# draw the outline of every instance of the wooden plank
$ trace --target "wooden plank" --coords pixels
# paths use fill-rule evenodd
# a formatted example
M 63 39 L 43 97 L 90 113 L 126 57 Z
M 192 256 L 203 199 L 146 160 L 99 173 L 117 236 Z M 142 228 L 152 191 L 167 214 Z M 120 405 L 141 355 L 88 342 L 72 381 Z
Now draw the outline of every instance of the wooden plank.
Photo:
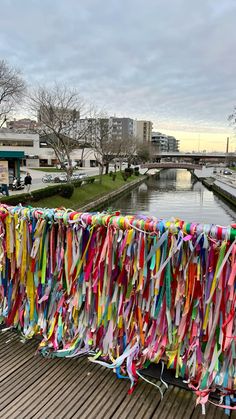
M 6 344 L 9 348 L 10 347 L 9 343 L 17 342 L 19 340 L 19 336 L 15 333 L 12 332 L 10 336 L 9 335 L 9 334 L 6 335 L 7 332 L 0 332 L 0 338 L 1 336 L 0 345 L 0 350 L 4 355 L 4 349 L 6 348 Z
M 194 409 L 194 405 L 193 396 L 191 392 L 180 389 L 176 387 L 173 387 L 168 389 L 162 401 L 158 406 L 153 415 L 153 418 L 157 418 L 161 417 L 163 419 L 181 419 L 190 418 L 192 414 Z
M 68 403 L 63 410 L 62 407 L 58 413 L 58 417 L 63 418 L 79 417 L 78 411 L 83 408 L 84 405 L 88 399 L 92 394 L 97 396 L 102 390 L 103 392 L 104 384 L 106 381 L 106 377 L 108 376 L 110 371 L 97 365 L 95 369 L 93 374 L 90 375 L 88 380 L 85 379 L 83 383 L 84 387 L 79 389 L 73 389 Z
M 12 353 L 10 358 L 5 358 L 0 355 L 2 360 L 0 368 L 0 382 L 2 382 L 7 376 L 11 375 L 14 371 L 18 370 L 23 367 L 23 365 L 27 363 L 29 360 L 33 359 L 35 364 L 36 362 L 36 357 L 33 352 L 33 354 L 32 355 L 32 350 L 30 351 L 32 348 L 28 348 L 27 352 L 25 347 L 19 349 L 15 347 L 15 353 L 13 356 Z
M 176 397 L 174 402 L 170 409 L 169 413 L 168 418 L 172 418 L 175 417 L 175 419 L 183 419 L 187 417 L 191 417 L 192 414 L 194 409 L 194 397 L 192 393 L 188 391 L 181 389 L 180 390 L 178 394 L 178 397 Z
M 147 395 L 151 390 L 151 385 L 149 385 L 143 381 L 140 381 L 137 386 L 133 394 L 131 395 L 127 394 L 125 398 L 122 403 L 114 413 L 113 416 L 114 419 L 123 418 L 129 418 L 134 417 L 134 415 L 138 414 L 139 408 L 140 410 L 143 405 L 144 401 Z
M 7 370 L 5 374 L 2 375 L 1 380 L 1 385 L 7 388 L 8 384 L 12 382 L 13 381 L 13 377 L 16 376 L 13 383 L 15 385 L 19 380 L 21 376 L 23 378 L 26 374 L 26 370 L 28 376 L 31 370 L 35 371 L 45 363 L 41 358 L 32 358 L 32 354 L 31 357 L 29 356 L 28 360 L 26 357 L 26 362 L 24 363 L 19 362 L 19 365 L 14 366 L 14 368 Z M 0 393 L 3 395 L 4 393 L 5 392 Z
M 105 401 L 104 406 L 104 408 L 103 408 L 98 412 L 97 419 L 105 419 L 112 418 L 114 413 L 115 413 L 126 397 L 127 396 L 130 385 L 127 381 L 121 380 L 119 380 L 119 387 L 117 384 L 117 390 L 115 396 L 116 397 L 110 397 L 110 399 Z
M 12 348 L 17 346 L 20 347 L 23 345 L 27 346 L 30 345 L 34 345 L 36 351 L 37 346 L 38 346 L 34 339 L 31 339 L 23 341 L 23 340 L 19 334 L 14 333 L 8 340 L 7 336 L 4 336 L 4 340 L 1 341 L 1 344 L 0 351 L 3 357 L 4 356 L 8 355 L 8 353 L 12 351 Z
M 230 417 L 226 415 L 224 409 L 222 408 L 217 407 L 209 403 L 207 403 L 206 408 L 206 418 L 215 419 L 226 419 Z M 192 415 L 191 419 L 201 419 L 205 416 L 202 416 L 202 410 L 200 405 L 199 405 L 197 406 L 196 406 Z M 232 410 L 231 416 L 230 414 L 231 419 L 235 418 L 233 411 Z
M 68 374 L 64 374 L 61 370 L 60 376 L 55 380 L 49 384 L 46 388 L 45 394 L 41 394 L 41 393 L 37 388 L 37 395 L 40 395 L 40 401 L 34 400 L 34 404 L 31 409 L 27 410 L 28 416 L 36 418 L 39 417 L 41 418 L 45 415 L 47 418 L 52 412 L 55 416 L 55 410 L 60 406 L 64 404 L 64 399 L 66 403 L 73 387 L 78 389 L 83 386 L 84 382 L 83 381 L 93 369 L 95 365 L 91 365 L 90 372 L 88 371 L 88 367 L 87 363 L 72 362 L 70 359 L 71 364 L 67 365 L 67 370 Z M 40 382 L 39 389 L 42 383 Z M 60 403 L 57 401 L 60 400 Z
M 100 414 L 106 414 L 109 407 L 113 400 L 115 400 L 120 391 L 124 390 L 119 386 L 122 384 L 115 374 L 109 371 L 109 373 L 104 381 L 101 389 L 99 389 L 95 392 L 93 392 L 83 405 L 76 412 L 76 417 L 84 418 L 88 417 L 92 419 L 99 417 L 101 417 Z M 125 398 L 125 392 L 124 395 Z
M 166 419 L 173 404 L 178 396 L 180 390 L 178 388 L 171 385 L 170 385 L 166 392 L 165 393 L 161 403 L 159 403 L 153 414 L 153 418 L 158 418 L 160 417 L 164 419 L 165 418 Z
M 129 412 L 129 417 L 136 416 L 136 409 L 138 412 L 138 417 L 141 418 L 143 417 L 146 418 L 146 412 L 151 403 L 153 408 L 152 402 L 155 397 L 157 403 L 153 405 L 157 406 L 161 399 L 160 394 L 157 389 L 149 384 L 144 383 L 141 381 L 139 382 L 137 387 L 132 395 L 128 395 L 127 391 L 130 385 L 129 381 L 124 389 L 124 385 L 123 380 L 117 385 L 117 389 L 113 398 L 112 394 L 109 399 L 104 401 L 103 406 L 98 413 L 95 409 L 90 417 L 100 419 L 107 418 L 105 419 L 116 417 L 120 408 L 120 413 L 118 413 L 118 417 L 125 417 L 124 406 L 125 399 L 128 399 L 130 401 L 134 398 L 136 391 L 137 393 L 140 386 L 140 392 L 132 409 L 128 409 L 126 407 L 125 411 Z M 131 414 L 130 410 L 134 412 Z M 84 418 L 87 416 L 81 416 Z
M 14 382 L 12 382 L 12 386 L 5 388 L 6 392 L 4 396 L 5 397 L 1 397 L 0 411 L 2 412 L 5 408 L 5 412 L 9 409 L 8 405 L 14 401 L 19 397 L 20 398 L 23 391 L 27 390 L 31 386 L 33 386 L 36 381 L 44 375 L 49 373 L 49 369 L 55 371 L 58 366 L 56 362 L 53 364 L 48 365 L 43 358 L 39 364 L 38 364 L 37 368 L 32 368 L 28 374 L 27 370 L 24 371 L 25 373 L 23 377 L 20 377 L 20 381 L 16 375 Z
M 34 349 L 30 343 L 27 345 L 27 349 L 26 350 L 26 345 L 22 346 L 24 345 L 19 346 L 19 344 L 13 344 L 11 348 L 7 347 L 5 349 L 5 353 L 2 353 L 3 351 L 0 352 L 0 355 L 3 362 L 1 363 L 0 367 L 0 371 L 2 372 L 6 369 L 5 366 L 14 363 L 14 360 L 18 358 L 19 360 L 19 358 L 18 354 L 25 353 L 25 354 L 30 352 L 32 357 L 32 350 L 28 350 L 28 346 L 30 349 Z
M 160 393 L 157 388 L 153 387 L 152 387 L 150 392 L 147 396 L 142 406 L 139 411 L 139 419 L 152 417 L 157 407 L 161 401 L 161 397 Z M 164 394 L 168 390 L 162 385 L 161 387 Z M 158 385 L 162 384 L 159 381 Z
M 5 412 L 5 418 L 10 418 L 14 415 L 22 415 L 27 418 L 32 417 L 31 413 L 32 409 L 37 411 L 40 410 L 39 400 L 41 405 L 45 398 L 51 391 L 54 386 L 57 390 L 60 384 L 64 386 L 63 378 L 64 380 L 75 370 L 68 368 L 70 362 L 65 362 L 63 363 L 54 363 L 50 362 L 50 364 L 46 370 L 44 375 L 34 383 L 33 383 L 23 391 L 21 393 L 10 408 L 8 406 Z M 58 398 L 57 401 L 58 404 Z
M 0 415 L 1 419 L 27 419 L 31 418 L 38 419 L 72 418 L 81 419 L 156 419 L 202 419 L 201 409 L 199 405 L 195 410 L 195 394 L 170 385 L 161 402 L 160 395 L 157 389 L 141 380 L 132 395 L 126 394 L 130 384 L 128 380 L 119 380 L 113 372 L 99 365 L 91 363 L 85 358 L 73 359 L 46 359 L 40 356 L 35 356 L 35 351 L 39 342 L 35 340 L 22 344 L 19 336 L 13 330 L 0 333 L 0 355 L 1 359 L 0 370 L 1 394 Z M 224 415 L 224 410 L 208 404 L 206 410 L 206 418 L 217 419 L 228 418 Z M 236 419 L 236 412 L 232 412 L 231 418 Z

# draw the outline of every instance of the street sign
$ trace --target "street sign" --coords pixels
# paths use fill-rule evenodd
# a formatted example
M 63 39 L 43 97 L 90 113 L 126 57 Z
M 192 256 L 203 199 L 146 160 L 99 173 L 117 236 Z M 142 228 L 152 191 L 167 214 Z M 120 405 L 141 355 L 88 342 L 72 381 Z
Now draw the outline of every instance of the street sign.
M 1 162 L 0 160 L 0 184 L 5 184 L 9 185 L 8 167 L 8 161 L 6 161 L 2 160 Z

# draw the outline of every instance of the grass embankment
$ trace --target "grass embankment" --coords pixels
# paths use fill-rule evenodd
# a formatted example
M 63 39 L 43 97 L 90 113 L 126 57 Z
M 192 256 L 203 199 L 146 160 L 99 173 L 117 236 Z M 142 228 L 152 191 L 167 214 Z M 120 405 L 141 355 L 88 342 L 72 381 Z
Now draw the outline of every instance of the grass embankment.
M 109 175 L 103 175 L 102 184 L 98 183 L 98 176 L 96 176 L 96 181 L 92 184 L 86 184 L 74 189 L 73 195 L 69 199 L 56 195 L 46 198 L 40 200 L 31 204 L 36 207 L 40 207 L 55 208 L 63 206 L 64 207 L 73 209 L 77 209 L 107 194 L 134 180 L 138 180 L 140 177 L 133 176 L 129 177 L 127 181 L 124 181 L 120 173 L 117 173 L 116 179 L 114 182 Z

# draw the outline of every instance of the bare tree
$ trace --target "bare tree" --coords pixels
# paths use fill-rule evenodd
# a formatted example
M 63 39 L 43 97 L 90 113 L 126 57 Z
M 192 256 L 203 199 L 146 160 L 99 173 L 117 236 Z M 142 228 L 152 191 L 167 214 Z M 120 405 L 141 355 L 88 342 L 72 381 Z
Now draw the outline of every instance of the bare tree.
M 66 172 L 68 182 L 73 174 L 73 167 L 71 157 L 72 151 L 86 145 L 88 134 L 89 125 L 79 118 L 86 113 L 86 107 L 84 102 L 76 89 L 69 88 L 65 85 L 61 85 L 55 84 L 52 88 L 40 87 L 30 95 L 30 107 L 38 118 L 39 126 L 37 130 L 39 134 L 44 140 L 48 147 L 52 148 L 61 166 L 63 166 Z M 65 166 L 65 160 L 67 163 Z
M 10 112 L 12 112 L 15 107 L 19 102 L 23 95 L 25 91 L 26 87 L 25 83 L 19 71 L 15 69 L 10 67 L 4 60 L 0 60 L 0 129 L 7 120 L 7 117 Z
M 106 116 L 100 115 L 93 119 L 92 135 L 91 136 L 90 145 L 94 152 L 94 154 L 99 166 L 100 182 L 102 184 L 102 177 L 105 167 L 106 169 L 107 174 L 109 169 L 109 164 L 116 158 L 120 155 L 122 147 L 121 142 L 117 140 L 116 136 L 112 135 L 113 128 L 110 119 Z
M 151 157 L 150 146 L 151 145 L 143 143 L 145 144 L 140 144 L 137 149 L 137 160 L 142 163 L 144 163 L 148 161 L 150 161 Z
M 231 115 L 229 115 L 228 120 L 235 131 L 236 131 L 236 106 L 235 106 Z
M 119 156 L 120 170 L 121 172 L 122 166 L 122 161 L 125 159 L 127 161 L 128 165 L 132 164 L 136 161 L 137 157 L 138 139 L 133 135 L 129 135 L 128 137 L 124 138 L 122 138 L 120 147 L 121 151 Z

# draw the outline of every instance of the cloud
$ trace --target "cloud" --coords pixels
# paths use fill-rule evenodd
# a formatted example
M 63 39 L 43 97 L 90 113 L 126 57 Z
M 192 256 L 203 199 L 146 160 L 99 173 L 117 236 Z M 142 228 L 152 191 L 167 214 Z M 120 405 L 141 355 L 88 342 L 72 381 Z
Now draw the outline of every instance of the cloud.
M 220 4 L 214 0 L 144 0 L 59 0 L 55 2 L 48 0 L 25 0 L 21 3 L 14 0 L 1 0 L 0 33 L 0 56 L 8 60 L 11 64 L 21 68 L 30 84 L 63 81 L 80 88 L 82 95 L 113 114 L 152 119 L 156 126 L 160 126 L 185 130 L 227 130 L 227 116 L 231 111 L 236 101 L 236 86 L 235 82 L 236 66 L 235 46 L 236 40 L 235 26 L 236 16 L 236 4 L 234 0 L 226 0 Z

